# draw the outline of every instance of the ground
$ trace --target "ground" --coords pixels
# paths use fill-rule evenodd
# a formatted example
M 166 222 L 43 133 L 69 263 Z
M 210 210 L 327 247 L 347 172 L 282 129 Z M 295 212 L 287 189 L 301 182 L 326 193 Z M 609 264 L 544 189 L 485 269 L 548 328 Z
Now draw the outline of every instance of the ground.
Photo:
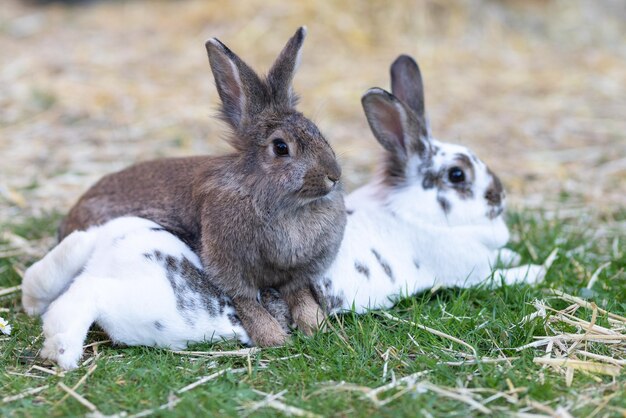
M 585 334 L 589 325 L 548 310 L 547 316 L 520 323 L 530 313 L 577 305 L 576 317 L 592 322 L 594 309 L 547 293 L 556 290 L 587 299 L 617 316 L 626 316 L 623 240 L 626 232 L 626 10 L 621 1 L 450 1 L 288 2 L 273 0 L 222 3 L 215 1 L 97 1 L 71 6 L 3 0 L 0 9 L 0 315 L 14 327 L 11 336 L 0 337 L 0 411 L 20 415 L 75 415 L 90 411 L 62 389 L 89 375 L 76 391 L 102 413 L 138 412 L 172 402 L 170 414 L 183 416 L 201 412 L 272 414 L 280 403 L 323 415 L 505 414 L 511 411 L 521 414 L 625 415 L 624 323 L 597 310 L 597 323 L 622 336 L 614 340 L 584 339 L 584 346 L 565 340 L 515 351 L 537 338 L 563 331 Z M 300 109 L 318 124 L 341 158 L 347 190 L 368 181 L 382 152 L 369 131 L 358 100 L 368 87 L 388 87 L 388 65 L 402 52 L 416 57 L 425 79 L 427 110 L 435 137 L 469 146 L 502 178 L 508 193 L 512 246 L 523 253 L 526 261 L 540 261 L 558 247 L 561 255 L 542 286 L 463 290 L 440 290 L 410 299 L 390 312 L 394 317 L 435 328 L 468 344 L 489 361 L 472 364 L 473 351 L 447 338 L 434 335 L 417 326 L 373 314 L 360 317 L 346 315 L 331 321 L 334 331 L 308 339 L 297 335 L 292 346 L 240 356 L 213 358 L 207 354 L 180 354 L 144 348 L 122 349 L 101 343 L 86 366 L 61 378 L 33 367 L 52 368 L 33 357 L 41 347 L 40 322 L 26 318 L 19 308 L 19 273 L 54 244 L 54 232 L 60 217 L 87 187 L 103 175 L 138 161 L 159 157 L 228 152 L 228 145 L 220 139 L 225 129 L 214 117 L 217 98 L 204 47 L 205 40 L 216 35 L 255 68 L 265 72 L 288 37 L 303 23 L 310 29 L 294 88 L 302 96 Z M 551 358 L 568 357 L 615 367 L 589 370 L 586 363 L 546 369 L 540 358 L 548 348 Z M 201 377 L 228 368 L 245 368 L 242 373 L 229 372 L 190 391 L 176 392 Z M 238 345 L 194 346 L 193 351 L 239 350 Z M 369 389 L 391 384 L 376 397 Z M 12 397 L 41 387 L 41 391 L 18 399 Z M 255 391 L 277 394 L 288 391 L 272 400 Z M 94 331 L 90 343 L 106 339 Z

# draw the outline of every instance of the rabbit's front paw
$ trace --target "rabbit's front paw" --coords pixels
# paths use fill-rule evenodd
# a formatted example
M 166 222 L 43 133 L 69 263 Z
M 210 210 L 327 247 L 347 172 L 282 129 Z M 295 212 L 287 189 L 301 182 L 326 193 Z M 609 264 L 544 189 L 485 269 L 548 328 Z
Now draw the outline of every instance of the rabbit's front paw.
M 46 338 L 45 342 L 40 354 L 41 357 L 56 362 L 62 369 L 67 370 L 77 369 L 78 363 L 82 355 L 82 342 L 71 337 L 66 334 L 57 334 Z
M 250 335 L 255 345 L 261 347 L 271 347 L 282 346 L 286 344 L 289 338 L 289 336 L 277 321 L 272 318 L 272 321 L 269 321 L 259 329 L 249 332 Z
M 305 335 L 310 336 L 314 334 L 318 330 L 319 330 L 326 316 L 318 304 L 313 301 L 308 301 L 297 306 L 292 311 L 293 319 L 297 326 Z

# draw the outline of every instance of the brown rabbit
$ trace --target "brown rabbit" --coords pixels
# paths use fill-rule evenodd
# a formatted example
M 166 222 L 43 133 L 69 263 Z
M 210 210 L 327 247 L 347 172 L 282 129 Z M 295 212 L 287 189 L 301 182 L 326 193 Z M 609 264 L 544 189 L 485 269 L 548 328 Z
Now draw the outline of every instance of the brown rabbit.
M 221 116 L 233 128 L 229 140 L 236 150 L 233 154 L 215 157 L 208 156 L 158 160 L 141 163 L 104 177 L 82 196 L 62 223 L 59 233 L 61 239 L 73 231 L 101 224 L 113 218 L 128 215 L 140 216 L 155 221 L 185 241 L 199 254 L 208 278 L 231 297 L 244 326 L 254 343 L 261 346 L 281 345 L 288 337 L 281 326 L 257 301 L 258 289 L 270 287 L 278 289 L 285 298 L 294 321 L 305 333 L 310 334 L 317 328 L 324 315 L 310 292 L 310 283 L 321 275 L 334 259 L 342 238 L 346 220 L 343 198 L 339 183 L 341 172 L 332 149 L 315 125 L 294 109 L 298 99 L 290 87 L 306 32 L 303 26 L 290 39 L 265 78 L 261 78 L 224 44 L 214 38 L 206 43 L 210 64 L 222 103 Z

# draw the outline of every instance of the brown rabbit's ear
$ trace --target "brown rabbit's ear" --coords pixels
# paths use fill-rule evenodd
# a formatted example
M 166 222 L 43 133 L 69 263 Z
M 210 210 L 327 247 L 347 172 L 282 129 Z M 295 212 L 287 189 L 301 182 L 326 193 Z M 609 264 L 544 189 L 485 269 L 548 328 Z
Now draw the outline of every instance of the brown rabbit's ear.
M 426 151 L 429 147 L 426 137 L 426 133 L 421 122 L 418 117 L 393 95 L 380 88 L 372 88 L 366 92 L 362 99 L 362 103 L 370 128 L 380 144 L 388 151 L 392 153 L 404 161 L 413 153 L 423 157 L 427 155 Z
M 266 93 L 263 84 L 255 72 L 249 67 L 235 54 L 215 37 L 205 43 L 210 64 L 215 80 L 218 93 L 222 102 L 222 118 L 228 122 L 235 130 L 239 130 L 250 116 L 254 115 L 262 110 L 266 102 Z
M 424 91 L 422 77 L 418 65 L 414 59 L 407 55 L 400 55 L 393 63 L 390 68 L 392 92 L 396 97 L 402 101 L 415 113 L 424 120 L 425 116 L 425 110 Z
M 307 33 L 306 27 L 302 25 L 289 40 L 274 63 L 268 74 L 267 78 L 274 100 L 278 103 L 293 107 L 297 104 L 298 98 L 293 92 L 292 85 L 292 81 L 300 61 L 301 49 Z

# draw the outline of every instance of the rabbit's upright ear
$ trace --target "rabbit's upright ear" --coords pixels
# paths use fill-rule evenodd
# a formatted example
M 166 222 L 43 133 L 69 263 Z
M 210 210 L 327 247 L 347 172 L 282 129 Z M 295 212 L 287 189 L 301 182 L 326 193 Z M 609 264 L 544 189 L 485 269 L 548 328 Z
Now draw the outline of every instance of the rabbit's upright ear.
M 274 63 L 268 74 L 267 79 L 274 99 L 276 103 L 288 106 L 293 107 L 297 104 L 298 98 L 293 91 L 292 86 L 292 81 L 300 61 L 301 50 L 307 31 L 305 26 L 301 26 L 289 40 Z
M 417 116 L 393 95 L 380 88 L 372 88 L 366 92 L 362 99 L 362 103 L 369 126 L 380 144 L 388 151 L 399 157 L 402 161 L 406 161 L 409 156 L 415 154 L 423 157 L 427 154 L 428 144 L 426 140 L 423 125 Z
M 266 101 L 266 90 L 256 73 L 225 45 L 215 37 L 206 42 L 206 47 L 210 64 L 215 80 L 218 93 L 222 102 L 222 118 L 230 124 L 235 130 L 239 130 L 249 118 L 262 110 Z
M 392 92 L 396 97 L 402 101 L 423 120 L 425 120 L 425 107 L 423 83 L 421 73 L 415 60 L 407 55 L 400 55 L 393 63 L 390 69 Z

